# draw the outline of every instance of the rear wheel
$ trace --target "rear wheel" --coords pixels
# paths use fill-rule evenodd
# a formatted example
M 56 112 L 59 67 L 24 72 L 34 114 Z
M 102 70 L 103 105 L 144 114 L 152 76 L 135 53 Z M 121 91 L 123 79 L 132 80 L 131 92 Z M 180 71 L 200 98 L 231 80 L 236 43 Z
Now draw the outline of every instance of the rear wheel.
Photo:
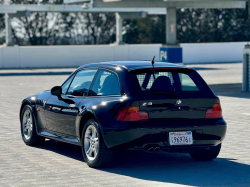
M 195 160 L 202 161 L 209 161 L 214 159 L 219 155 L 221 147 L 221 144 L 218 145 L 213 147 L 210 147 L 210 149 L 208 151 L 199 153 L 189 153 L 191 157 Z
M 31 106 L 27 105 L 25 105 L 22 110 L 21 117 L 21 132 L 22 138 L 25 144 L 28 145 L 38 145 L 44 143 L 45 139 L 37 134 L 34 117 L 33 114 Z
M 89 167 L 96 168 L 108 166 L 111 162 L 114 153 L 112 149 L 107 148 L 103 140 L 98 124 L 95 120 L 91 119 L 86 122 L 82 134 L 82 151 L 85 162 L 87 163 Z

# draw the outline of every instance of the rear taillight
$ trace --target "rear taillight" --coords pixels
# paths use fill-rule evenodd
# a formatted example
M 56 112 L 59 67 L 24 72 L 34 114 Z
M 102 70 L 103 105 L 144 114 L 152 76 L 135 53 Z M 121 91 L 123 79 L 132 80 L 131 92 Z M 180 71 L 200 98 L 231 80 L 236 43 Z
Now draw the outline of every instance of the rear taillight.
M 131 106 L 133 107 L 128 107 L 121 110 L 118 115 L 117 120 L 120 121 L 135 121 L 148 120 L 148 113 L 145 111 L 141 111 L 139 110 L 139 106 Z
M 222 116 L 222 112 L 221 105 L 219 103 L 215 103 L 214 105 L 213 103 L 213 107 L 212 109 L 208 109 L 206 112 L 206 117 L 204 118 L 221 118 Z

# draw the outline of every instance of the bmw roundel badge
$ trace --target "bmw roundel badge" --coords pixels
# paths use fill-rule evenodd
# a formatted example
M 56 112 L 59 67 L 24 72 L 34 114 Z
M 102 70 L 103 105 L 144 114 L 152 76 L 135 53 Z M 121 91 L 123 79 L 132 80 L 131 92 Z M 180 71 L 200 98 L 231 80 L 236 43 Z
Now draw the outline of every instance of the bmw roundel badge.
M 177 105 L 181 105 L 182 103 L 182 101 L 181 100 L 177 100 L 176 103 Z

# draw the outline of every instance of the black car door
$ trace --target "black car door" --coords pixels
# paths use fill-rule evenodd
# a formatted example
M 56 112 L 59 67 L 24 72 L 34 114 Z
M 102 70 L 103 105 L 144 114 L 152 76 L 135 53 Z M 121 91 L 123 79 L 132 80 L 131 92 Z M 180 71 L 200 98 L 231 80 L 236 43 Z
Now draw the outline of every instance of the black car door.
M 79 71 L 74 75 L 67 80 L 62 86 L 62 98 L 57 98 L 57 96 L 51 96 L 46 103 L 45 108 L 46 126 L 48 131 L 55 134 L 65 135 L 76 136 L 75 122 L 78 111 L 78 106 L 81 101 L 87 94 L 93 79 L 98 69 L 85 69 Z

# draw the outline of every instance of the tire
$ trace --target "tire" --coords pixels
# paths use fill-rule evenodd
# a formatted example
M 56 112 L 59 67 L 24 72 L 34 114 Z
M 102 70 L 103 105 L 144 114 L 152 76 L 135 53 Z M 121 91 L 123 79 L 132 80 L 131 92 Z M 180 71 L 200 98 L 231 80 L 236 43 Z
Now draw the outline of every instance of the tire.
M 213 147 L 210 147 L 210 149 L 208 151 L 200 153 L 189 153 L 191 157 L 195 160 L 202 161 L 210 161 L 214 159 L 219 155 L 221 148 L 221 144 L 218 145 Z
M 21 122 L 20 120 L 21 126 L 21 132 L 22 138 L 25 144 L 30 146 L 39 145 L 45 142 L 45 138 L 38 135 L 36 130 L 36 126 L 32 109 L 30 105 L 25 105 L 22 110 L 21 117 Z
M 114 151 L 106 147 L 106 146 L 102 137 L 99 125 L 98 124 L 95 120 L 91 119 L 86 122 L 82 132 L 82 141 L 81 139 L 82 145 L 82 151 L 84 159 L 88 166 L 92 168 L 97 168 L 104 167 L 108 166 L 111 162 L 114 155 Z

